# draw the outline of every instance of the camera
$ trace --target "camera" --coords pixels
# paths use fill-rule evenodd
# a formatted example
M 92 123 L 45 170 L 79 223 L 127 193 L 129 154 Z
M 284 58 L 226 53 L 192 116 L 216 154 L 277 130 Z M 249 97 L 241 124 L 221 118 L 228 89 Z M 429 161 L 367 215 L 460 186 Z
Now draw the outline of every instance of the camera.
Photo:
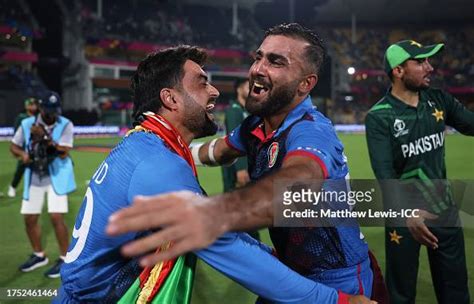
M 30 141 L 29 154 L 31 161 L 30 168 L 41 177 L 49 175 L 48 166 L 54 159 L 58 155 L 58 151 L 52 142 L 50 135 L 46 131 L 43 126 L 39 125 L 31 127 L 31 136 Z

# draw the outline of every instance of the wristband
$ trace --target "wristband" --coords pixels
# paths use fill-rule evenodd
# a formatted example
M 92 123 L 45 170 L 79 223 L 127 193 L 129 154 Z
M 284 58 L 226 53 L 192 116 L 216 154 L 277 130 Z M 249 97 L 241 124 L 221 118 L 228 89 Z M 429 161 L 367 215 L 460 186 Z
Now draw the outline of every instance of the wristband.
M 200 159 L 199 156 L 199 151 L 200 149 L 203 145 L 203 143 L 198 143 L 200 144 L 196 144 L 190 147 L 191 152 L 193 160 L 194 160 L 195 165 L 197 165 L 202 166 L 203 164 Z
M 208 156 L 211 163 L 211 165 L 220 165 L 216 162 L 215 158 L 214 153 L 215 146 L 218 139 L 217 137 L 210 142 L 208 150 Z

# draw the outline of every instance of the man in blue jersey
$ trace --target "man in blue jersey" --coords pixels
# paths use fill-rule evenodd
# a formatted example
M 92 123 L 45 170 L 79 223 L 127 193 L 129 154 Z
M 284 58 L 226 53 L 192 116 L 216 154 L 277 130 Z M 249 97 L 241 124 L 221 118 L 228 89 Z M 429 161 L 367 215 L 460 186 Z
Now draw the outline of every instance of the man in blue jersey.
M 254 62 L 249 72 L 250 88 L 246 109 L 252 114 L 226 138 L 212 141 L 193 151 L 195 161 L 207 164 L 225 163 L 234 158 L 243 155 L 248 155 L 250 177 L 254 183 L 240 190 L 208 198 L 195 198 L 185 192 L 137 200 L 134 206 L 115 215 L 110 221 L 109 232 L 113 234 L 150 227 L 165 227 L 161 231 L 125 246 L 122 251 L 129 256 L 141 254 L 165 241 L 173 240 L 177 246 L 155 255 L 151 254 L 141 259 L 145 263 L 152 263 L 191 248 L 198 248 L 209 243 L 222 232 L 273 225 L 273 201 L 279 199 L 274 190 L 274 181 L 287 179 L 300 180 L 305 179 L 343 181 L 349 173 L 342 145 L 337 137 L 330 121 L 313 108 L 309 94 L 317 83 L 319 70 L 324 58 L 324 48 L 319 38 L 311 31 L 296 24 L 275 26 L 269 30 L 256 53 Z M 270 228 L 270 234 L 280 260 L 292 269 L 315 281 L 320 282 L 347 293 L 371 295 L 373 276 L 370 266 L 367 245 L 363 239 L 358 226 L 342 227 L 333 227 L 313 228 Z
M 131 205 L 134 197 L 138 195 L 150 195 L 185 190 L 193 196 L 199 196 L 204 193 L 198 184 L 195 166 L 188 146 L 194 138 L 215 134 L 216 128 L 211 111 L 219 93 L 208 81 L 207 74 L 201 69 L 207 55 L 197 47 L 181 46 L 152 54 L 142 61 L 132 79 L 132 88 L 134 95 L 134 115 L 137 125 L 109 155 L 93 175 L 76 221 L 71 244 L 61 271 L 62 285 L 56 302 L 71 303 L 97 302 L 112 303 L 125 303 L 131 287 L 142 271 L 137 259 L 128 259 L 120 255 L 120 247 L 149 233 L 131 232 L 115 238 L 105 233 L 105 228 L 109 217 L 115 212 Z M 275 303 L 335 303 L 342 300 L 365 301 L 361 296 L 351 298 L 342 292 L 307 279 L 290 270 L 271 255 L 270 250 L 245 234 L 227 233 L 207 248 L 195 254 L 215 268 L 261 296 Z M 172 299 L 167 298 L 166 303 L 189 303 L 190 291 Z M 140 296 L 148 291 L 140 276 Z M 166 271 L 163 266 L 157 273 Z M 168 277 L 166 282 L 174 279 Z

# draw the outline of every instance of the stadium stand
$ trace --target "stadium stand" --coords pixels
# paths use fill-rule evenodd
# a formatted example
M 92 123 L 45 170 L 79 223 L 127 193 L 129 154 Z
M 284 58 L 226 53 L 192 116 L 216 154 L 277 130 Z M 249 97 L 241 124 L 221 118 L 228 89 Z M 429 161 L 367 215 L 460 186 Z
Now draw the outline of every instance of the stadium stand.
M 70 28 L 77 24 L 77 28 L 64 35 L 73 45 L 62 51 L 69 54 L 64 61 L 70 64 L 64 70 L 63 87 L 66 98 L 65 110 L 71 112 L 76 123 L 81 118 L 75 114 L 85 110 L 91 113 L 99 112 L 95 123 L 130 123 L 120 118 L 124 116 L 123 111 L 129 111 L 128 79 L 139 60 L 152 50 L 176 44 L 196 44 L 210 49 L 212 59 L 207 68 L 211 73 L 220 72 L 212 79 L 223 93 L 220 100 L 225 104 L 230 97 L 232 77 L 244 76 L 250 62 L 250 53 L 255 49 L 263 32 L 263 21 L 252 9 L 244 5 L 237 7 L 237 27 L 233 28 L 233 15 L 232 6 L 192 1 L 143 0 L 101 1 L 103 6 L 99 12 L 97 0 L 81 0 L 75 2 L 59 1 L 65 8 L 63 12 Z M 410 37 L 422 43 L 444 42 L 448 47 L 434 63 L 433 83 L 444 88 L 466 103 L 467 107 L 474 107 L 474 55 L 469 48 L 474 42 L 474 26 L 468 25 L 463 27 L 418 25 L 408 30 L 397 25 L 383 23 L 375 27 L 366 25 L 358 26 L 354 44 L 350 26 L 314 24 L 326 44 L 333 63 L 331 68 L 332 78 L 338 80 L 320 84 L 320 91 L 324 90 L 323 85 L 331 86 L 331 98 L 325 98 L 317 104 L 337 123 L 362 123 L 366 112 L 385 92 L 388 81 L 381 68 L 384 49 L 392 42 Z M 34 73 L 37 55 L 31 48 L 31 41 L 41 35 L 33 15 L 28 8 L 28 0 L 15 2 L 0 0 L 3 9 L 0 13 L 1 35 L 0 44 L 0 61 L 5 65 L 0 75 L 0 87 L 17 88 L 25 94 L 33 94 L 46 86 Z M 7 53 L 11 54 L 12 50 L 16 54 L 29 54 L 33 56 L 24 63 L 1 59 Z M 356 70 L 351 76 L 347 74 L 349 66 Z M 74 50 L 83 48 L 84 52 L 78 52 Z M 315 93 L 318 98 L 318 88 Z
M 474 22 L 470 19 L 459 19 L 473 9 L 472 1 L 399 1 L 361 0 L 150 0 L 15 0 L 0 0 L 0 114 L 1 174 L 0 193 L 2 222 L 8 231 L 1 246 L 4 265 L 0 269 L 3 287 L 57 287 L 58 282 L 45 282 L 41 273 L 21 277 L 16 271 L 21 256 L 19 248 L 24 233 L 17 216 L 18 202 L 4 198 L 16 163 L 8 150 L 14 117 L 23 109 L 23 100 L 48 88 L 60 92 L 63 104 L 63 115 L 71 119 L 76 127 L 74 132 L 81 149 L 73 152 L 80 189 L 72 199 L 72 212 L 77 212 L 91 174 L 104 156 L 90 151 L 108 152 L 129 129 L 132 104 L 129 88 L 129 79 L 141 59 L 150 51 L 178 44 L 194 44 L 207 48 L 212 60 L 206 67 L 212 82 L 221 91 L 215 115 L 223 135 L 224 111 L 233 97 L 233 83 L 236 77 L 246 77 L 252 53 L 258 46 L 265 29 L 280 22 L 292 20 L 316 29 L 326 43 L 330 57 L 328 82 L 321 80 L 313 94 L 313 101 L 331 120 L 342 135 L 354 178 L 372 178 L 366 147 L 363 124 L 368 109 L 383 96 L 390 82 L 381 67 L 384 50 L 391 42 L 411 38 L 423 43 L 445 42 L 447 48 L 433 62 L 435 69 L 431 82 L 453 94 L 474 112 Z M 255 295 L 241 291 L 236 292 L 212 272 L 201 266 L 197 273 L 198 288 L 193 296 L 193 303 L 255 303 Z M 448 141 L 447 156 L 451 178 L 472 179 L 472 163 L 467 158 L 472 152 L 472 142 L 453 135 Z M 213 168 L 204 168 L 201 181 L 210 194 L 220 192 L 220 177 Z M 419 283 L 419 303 L 432 303 L 436 301 L 430 282 L 423 279 Z M 383 238 L 368 232 L 369 243 L 383 256 Z M 321 12 L 318 8 L 332 2 L 338 12 L 350 12 L 336 21 L 330 11 Z M 376 4 L 391 15 L 386 20 L 361 2 Z M 358 15 L 354 42 L 350 13 L 368 11 Z M 467 253 L 473 249 L 472 224 L 466 237 Z M 430 22 L 425 22 L 424 11 L 428 6 L 448 8 L 431 9 Z M 429 276 L 426 260 L 419 273 L 422 278 Z M 411 13 L 393 8 L 412 6 Z M 468 255 L 468 269 L 472 273 L 472 258 Z M 58 81 L 50 81 L 47 74 L 54 75 Z M 288 6 L 291 2 L 296 6 L 292 12 Z M 473 284 L 470 276 L 469 284 L 472 295 Z M 347 73 L 350 67 L 354 68 L 353 74 Z M 329 92 L 328 96 L 319 94 L 323 91 Z M 459 5 L 465 6 L 463 15 Z M 412 25 L 413 19 L 421 20 Z
M 442 42 L 446 44 L 447 48 L 440 56 L 431 60 L 435 69 L 432 79 L 433 85 L 444 88 L 464 102 L 469 107 L 474 107 L 473 89 L 474 85 L 474 55 L 468 47 L 474 43 L 474 27 L 456 28 L 452 27 L 440 28 L 424 27 L 406 30 L 395 27 L 369 28 L 360 27 L 357 31 L 356 43 L 352 42 L 351 29 L 347 27 L 321 27 L 320 32 L 323 38 L 328 43 L 329 51 L 345 70 L 339 72 L 343 74 L 348 67 L 355 67 L 355 73 L 348 78 L 349 83 L 346 88 L 341 88 L 329 107 L 334 111 L 329 113 L 335 123 L 346 123 L 350 121 L 357 123 L 363 123 L 366 111 L 378 100 L 382 97 L 389 84 L 388 79 L 382 69 L 382 57 L 387 46 L 392 43 L 404 39 L 411 38 L 423 44 Z

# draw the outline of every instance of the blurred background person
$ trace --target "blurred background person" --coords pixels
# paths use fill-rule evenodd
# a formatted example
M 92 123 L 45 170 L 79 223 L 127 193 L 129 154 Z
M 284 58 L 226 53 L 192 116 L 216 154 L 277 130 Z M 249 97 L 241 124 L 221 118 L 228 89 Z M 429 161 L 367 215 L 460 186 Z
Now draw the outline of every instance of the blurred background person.
M 25 98 L 24 104 L 25 110 L 18 115 L 15 120 L 14 127 L 15 132 L 19 127 L 22 120 L 31 116 L 35 116 L 38 112 L 38 106 L 36 98 L 32 97 Z M 25 165 L 20 159 L 17 163 L 17 165 L 12 181 L 10 185 L 7 193 L 8 197 L 16 197 L 16 189 L 21 180 L 22 177 L 25 170 Z
M 249 94 L 249 80 L 246 78 L 239 78 L 234 82 L 234 87 L 236 94 L 236 99 L 230 101 L 229 107 L 225 111 L 225 128 L 227 136 L 249 115 L 245 108 L 246 100 Z M 222 166 L 222 172 L 224 192 L 228 192 L 240 187 L 244 186 L 250 182 L 250 176 L 249 178 L 247 157 L 240 157 L 236 162 L 229 166 Z M 258 230 L 254 230 L 250 231 L 246 231 L 254 238 L 260 241 L 260 238 Z
M 249 93 L 249 82 L 247 78 L 240 78 L 235 81 L 234 86 L 236 94 L 236 100 L 231 100 L 228 107 L 225 111 L 225 124 L 226 134 L 230 133 L 249 115 L 245 110 L 245 105 L 246 99 Z M 236 188 L 244 186 L 250 181 L 249 175 L 247 169 L 247 157 L 243 157 L 238 159 L 235 163 L 229 166 L 223 166 L 222 169 L 223 182 L 224 192 L 228 192 Z

